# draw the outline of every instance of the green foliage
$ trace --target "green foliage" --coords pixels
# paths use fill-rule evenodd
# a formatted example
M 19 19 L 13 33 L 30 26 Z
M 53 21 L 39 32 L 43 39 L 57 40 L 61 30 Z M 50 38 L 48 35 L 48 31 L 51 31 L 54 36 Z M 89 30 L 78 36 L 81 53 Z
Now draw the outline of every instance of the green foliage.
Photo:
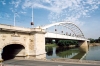
M 78 41 L 72 40 L 59 40 L 57 44 L 59 46 L 66 46 L 73 45 L 77 45 L 78 43 Z
M 56 50 L 56 55 L 60 57 L 65 58 L 70 56 L 74 53 L 78 53 L 79 52 L 78 49 L 70 49 L 70 51 L 68 47 L 57 47 Z
M 46 51 L 48 56 L 52 56 L 53 52 L 53 48 L 51 47 L 46 47 Z
M 100 43 L 100 37 L 98 39 L 94 39 L 90 38 L 89 37 L 90 43 Z
M 90 38 L 89 41 L 90 39 L 90 43 L 94 43 L 95 41 L 95 39 Z
M 100 36 L 98 39 L 98 43 L 100 43 Z

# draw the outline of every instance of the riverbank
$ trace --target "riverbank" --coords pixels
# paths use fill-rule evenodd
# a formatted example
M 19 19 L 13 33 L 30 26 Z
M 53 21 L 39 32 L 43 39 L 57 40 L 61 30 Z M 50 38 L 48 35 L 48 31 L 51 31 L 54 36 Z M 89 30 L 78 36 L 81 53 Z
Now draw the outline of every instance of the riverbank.
M 55 44 L 47 44 L 44 46 L 49 47 L 57 47 L 57 45 Z
M 49 47 L 60 47 L 56 44 L 47 44 L 44 46 Z M 67 47 L 72 48 L 75 48 L 77 46 L 75 45 L 70 45 Z M 64 46 L 62 47 L 66 47 L 67 46 Z
M 100 43 L 90 43 L 89 46 L 100 46 Z
M 55 44 L 47 44 L 44 46 L 49 47 L 60 47 Z M 100 43 L 89 43 L 89 46 L 100 46 Z M 73 45 L 69 45 L 68 47 L 71 48 L 75 48 L 77 46 Z

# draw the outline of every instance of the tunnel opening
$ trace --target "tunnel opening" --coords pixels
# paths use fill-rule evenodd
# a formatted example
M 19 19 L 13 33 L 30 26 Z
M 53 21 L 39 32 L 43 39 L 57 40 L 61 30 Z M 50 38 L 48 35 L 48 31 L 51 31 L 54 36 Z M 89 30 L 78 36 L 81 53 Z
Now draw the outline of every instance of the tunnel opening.
M 25 47 L 23 45 L 17 44 L 10 44 L 12 45 L 8 45 L 3 48 L 2 57 L 2 58 L 4 61 L 7 60 L 14 59 L 18 54 L 22 52 L 23 49 L 24 51 Z

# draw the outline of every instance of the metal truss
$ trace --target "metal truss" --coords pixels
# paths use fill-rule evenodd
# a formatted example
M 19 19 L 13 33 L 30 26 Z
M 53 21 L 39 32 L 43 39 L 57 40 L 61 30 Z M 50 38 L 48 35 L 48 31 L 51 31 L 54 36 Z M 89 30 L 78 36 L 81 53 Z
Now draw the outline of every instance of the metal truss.
M 56 25 L 57 27 L 57 25 L 60 26 L 58 25 L 63 26 L 67 28 L 73 32 L 73 34 L 74 34 L 78 37 L 86 38 L 84 36 L 84 35 L 81 30 L 78 26 L 71 22 L 67 21 L 68 22 L 60 22 L 54 23 L 40 27 L 43 29 L 46 29 L 52 27 Z

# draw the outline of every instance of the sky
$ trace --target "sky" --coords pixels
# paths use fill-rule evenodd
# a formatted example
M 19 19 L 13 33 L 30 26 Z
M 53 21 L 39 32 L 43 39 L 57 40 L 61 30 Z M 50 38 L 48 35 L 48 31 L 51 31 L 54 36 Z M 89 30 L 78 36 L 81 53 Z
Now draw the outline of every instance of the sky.
M 64 21 L 70 21 L 76 24 L 82 31 L 86 38 L 91 38 L 98 39 L 96 38 L 100 37 L 100 21 L 99 23 L 100 19 L 100 0 L 0 0 L 0 24 L 3 24 L 14 25 L 14 14 L 15 16 L 15 26 L 26 27 L 31 28 L 30 22 L 32 22 L 32 7 L 33 9 L 33 20 L 35 28 L 37 26 L 39 26 L 44 25 L 57 22 Z

